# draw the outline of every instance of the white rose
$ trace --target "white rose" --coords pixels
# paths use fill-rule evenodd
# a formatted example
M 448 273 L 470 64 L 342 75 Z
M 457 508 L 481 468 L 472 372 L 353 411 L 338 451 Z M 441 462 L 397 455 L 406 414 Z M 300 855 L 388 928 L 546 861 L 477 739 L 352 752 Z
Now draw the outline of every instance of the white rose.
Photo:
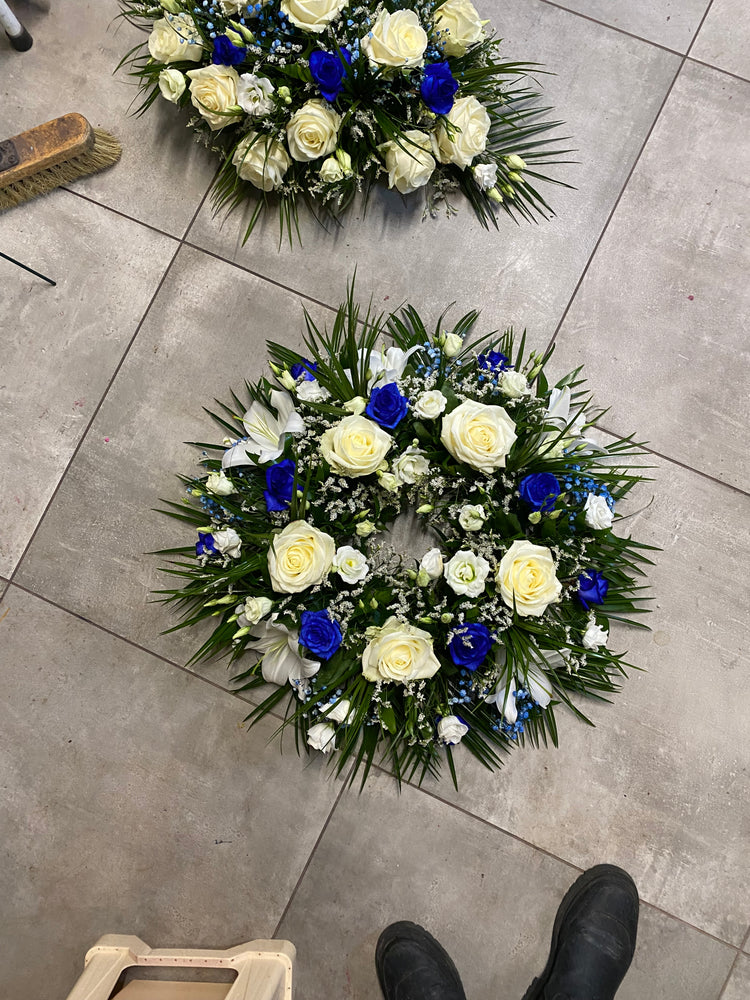
M 376 531 L 376 526 L 374 523 L 368 520 L 363 520 L 357 524 L 356 533 L 359 537 L 367 537 Z
M 556 575 L 556 568 L 552 554 L 549 548 L 537 545 L 525 540 L 515 540 L 500 562 L 495 578 L 503 600 L 510 608 L 514 607 L 520 616 L 541 616 L 549 604 L 558 600 L 561 592 L 562 586 Z
M 378 152 L 383 156 L 388 174 L 389 188 L 395 188 L 404 196 L 427 184 L 436 167 L 436 162 L 432 154 L 431 140 L 427 134 L 418 130 L 407 130 L 402 134 L 403 142 L 401 146 L 393 140 L 382 144 L 378 147 Z
M 589 623 L 582 640 L 582 644 L 586 649 L 595 650 L 602 646 L 606 646 L 608 639 L 608 631 L 602 628 L 593 621 Z
M 222 469 L 217 473 L 211 473 L 208 477 L 205 485 L 208 490 L 216 495 L 227 496 L 237 492 L 231 480 L 224 473 Z
M 448 584 L 456 594 L 477 597 L 481 595 L 485 588 L 485 582 L 490 569 L 490 564 L 482 557 L 469 550 L 459 550 L 444 567 L 444 575 Z
M 248 627 L 256 624 L 269 613 L 272 607 L 272 602 L 267 597 L 248 597 L 245 601 L 239 608 L 237 623 L 241 628 Z
M 312 380 L 304 380 L 296 386 L 297 395 L 301 399 L 307 402 L 323 402 L 330 398 L 330 392 L 315 379 Z
M 297 593 L 322 582 L 330 570 L 335 552 L 335 542 L 330 536 L 304 521 L 299 520 L 290 523 L 274 538 L 273 543 L 268 552 L 268 566 L 273 590 L 282 593 Z
M 186 80 L 183 74 L 179 70 L 173 69 L 165 69 L 160 72 L 158 79 L 159 88 L 163 97 L 167 100 L 173 103 L 178 103 L 179 99 L 184 92 L 186 87 Z
M 236 103 L 250 116 L 262 116 L 268 114 L 274 110 L 274 102 L 270 97 L 275 88 L 269 79 L 249 73 L 244 73 L 239 78 Z
M 437 728 L 437 736 L 440 741 L 447 745 L 457 745 L 463 737 L 469 731 L 469 727 L 456 716 L 450 715 L 440 719 Z
M 473 171 L 476 183 L 481 190 L 489 190 L 495 186 L 497 179 L 497 164 L 487 164 L 481 163 L 474 166 Z
M 294 113 L 286 127 L 288 144 L 292 158 L 304 162 L 326 156 L 335 150 L 341 117 L 329 107 L 325 101 L 318 99 L 308 101 Z
M 448 358 L 453 357 L 461 350 L 463 343 L 462 339 L 458 334 L 450 333 L 443 338 L 441 346 L 443 354 Z
M 588 526 L 596 530 L 600 530 L 610 528 L 613 522 L 613 514 L 604 497 L 589 493 L 583 509 L 585 514 L 585 521 Z
M 485 510 L 481 505 L 472 505 L 468 504 L 463 506 L 459 514 L 459 525 L 466 531 L 477 531 L 481 529 L 487 517 Z
M 393 463 L 393 471 L 398 483 L 413 484 L 419 479 L 425 477 L 429 471 L 429 463 L 422 451 L 413 446 L 409 446 Z
M 443 561 L 441 552 L 439 548 L 435 547 L 427 552 L 422 558 L 419 565 L 419 571 L 424 573 L 429 580 L 436 580 L 443 574 Z
M 454 127 L 450 136 L 442 124 L 438 125 L 435 132 L 439 159 L 443 163 L 451 162 L 462 168 L 466 168 L 478 154 L 484 151 L 491 122 L 486 108 L 473 96 L 457 98 L 446 118 Z
M 469 47 L 480 41 L 483 37 L 482 23 L 476 10 L 470 0 L 448 0 L 437 9 L 433 24 L 440 34 L 443 50 L 446 56 L 463 56 Z
M 369 565 L 364 554 L 350 545 L 340 546 L 336 551 L 333 563 L 333 567 L 345 583 L 354 584 L 365 579 L 369 571 Z
M 313 725 L 308 729 L 307 738 L 307 744 L 311 747 L 324 753 L 328 753 L 335 749 L 335 730 L 333 726 L 328 723 L 318 723 Z
M 242 115 L 230 112 L 228 108 L 237 108 L 237 86 L 239 82 L 239 76 L 233 67 L 213 64 L 194 70 L 188 70 L 187 75 L 191 80 L 190 86 L 191 102 L 213 130 L 217 130 L 242 119 Z
M 375 630 L 376 634 L 367 645 L 362 656 L 362 671 L 365 678 L 370 681 L 391 681 L 397 683 L 408 683 L 415 680 L 431 678 L 441 666 L 434 653 L 432 638 L 426 631 L 401 622 L 392 615 L 381 628 Z
M 375 472 L 385 457 L 393 442 L 392 438 L 378 424 L 358 414 L 343 418 L 334 427 L 326 430 L 321 437 L 320 448 L 322 455 L 334 472 L 353 477 L 365 476 Z
M 520 398 L 529 394 L 531 390 L 523 373 L 513 370 L 506 370 L 502 375 L 499 388 L 502 394 L 509 398 Z
M 240 537 L 234 529 L 227 528 L 213 533 L 214 544 L 220 554 L 233 558 L 239 558 L 242 543 Z
M 335 183 L 344 178 L 344 172 L 338 160 L 335 156 L 329 156 L 322 164 L 319 171 L 319 176 L 324 183 Z
M 361 41 L 361 46 L 372 64 L 379 66 L 408 68 L 422 66 L 424 52 L 428 44 L 428 37 L 420 22 L 417 14 L 412 10 L 399 10 L 392 14 L 382 9 L 370 31 Z
M 282 144 L 268 136 L 251 131 L 238 145 L 232 158 L 232 162 L 241 178 L 248 181 L 261 190 L 268 191 L 279 188 L 287 171 L 291 165 L 291 160 Z
M 167 63 L 181 61 L 199 62 L 203 55 L 202 41 L 192 18 L 186 12 L 178 15 L 156 20 L 148 40 L 149 53 L 156 62 Z
M 340 699 L 329 707 L 324 705 L 320 711 L 324 713 L 327 720 L 338 723 L 345 722 L 349 725 L 353 720 L 355 713 L 351 708 L 349 699 Z
M 296 26 L 313 33 L 320 33 L 342 10 L 348 6 L 348 0 L 281 0 L 281 9 Z
M 453 457 L 479 471 L 490 473 L 505 466 L 507 457 L 516 439 L 515 423 L 501 406 L 484 404 L 467 399 L 442 419 L 441 442 Z
M 447 398 L 438 390 L 430 390 L 423 393 L 418 397 L 414 406 L 414 411 L 421 419 L 436 419 L 445 409 L 447 402 Z
M 394 493 L 399 491 L 399 479 L 393 474 L 388 472 L 378 473 L 379 484 L 383 490 Z

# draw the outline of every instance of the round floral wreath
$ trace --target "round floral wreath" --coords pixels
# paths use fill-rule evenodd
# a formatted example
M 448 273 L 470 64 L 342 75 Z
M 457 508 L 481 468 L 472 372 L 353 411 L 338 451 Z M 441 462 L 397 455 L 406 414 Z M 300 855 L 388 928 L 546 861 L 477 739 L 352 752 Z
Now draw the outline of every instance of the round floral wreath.
M 215 416 L 228 435 L 220 445 L 203 445 L 205 475 L 185 479 L 191 505 L 170 505 L 197 528 L 198 540 L 169 571 L 188 578 L 183 588 L 161 592 L 187 609 L 183 626 L 221 617 L 195 659 L 228 650 L 242 690 L 275 685 L 247 720 L 252 724 L 285 701 L 284 726 L 294 724 L 299 745 L 335 755 L 340 771 L 350 761 L 366 775 L 379 747 L 398 779 L 437 773 L 444 754 L 456 781 L 452 748 L 460 743 L 491 768 L 515 742 L 558 740 L 553 708 L 562 702 L 581 715 L 571 696 L 612 692 L 627 663 L 608 647 L 609 624 L 641 612 L 638 580 L 647 547 L 615 532 L 617 504 L 641 478 L 631 466 L 640 449 L 628 438 L 599 447 L 585 433 L 593 421 L 578 369 L 549 387 L 543 370 L 549 358 L 514 348 L 512 331 L 463 345 L 479 314 L 471 312 L 446 333 L 441 320 L 431 337 L 412 306 L 385 318 L 359 314 L 351 291 L 330 332 L 321 332 L 307 315 L 306 358 L 278 344 L 268 344 L 274 380 L 248 384 L 249 406 L 236 397 Z M 403 512 L 413 513 L 432 538 L 412 560 L 395 550 L 383 533 Z

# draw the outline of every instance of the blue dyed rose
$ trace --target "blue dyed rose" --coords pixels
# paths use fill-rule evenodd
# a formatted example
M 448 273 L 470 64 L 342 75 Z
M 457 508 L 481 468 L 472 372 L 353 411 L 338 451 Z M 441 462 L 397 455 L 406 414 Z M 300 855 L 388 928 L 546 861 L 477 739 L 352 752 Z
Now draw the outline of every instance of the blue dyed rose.
M 246 49 L 241 47 L 235 46 L 226 35 L 219 35 L 214 40 L 214 48 L 212 58 L 212 63 L 232 66 L 242 63 L 246 55 Z
M 342 644 L 342 633 L 340 625 L 336 620 L 331 618 L 327 610 L 314 612 L 305 610 L 301 615 L 301 626 L 299 634 L 299 642 L 304 646 L 314 655 L 324 660 L 330 659 Z
M 198 531 L 199 540 L 196 546 L 196 556 L 210 556 L 218 554 L 218 550 L 216 547 L 212 533 L 203 533 Z
M 351 63 L 351 55 L 347 49 L 341 49 L 336 54 L 317 49 L 310 54 L 309 63 L 311 74 L 323 97 L 330 102 L 334 102 L 343 88 L 343 80 L 346 75 L 346 65 Z
M 484 354 L 480 354 L 477 359 L 478 365 L 483 369 L 490 369 L 504 371 L 510 367 L 510 360 L 500 352 L 492 350 Z
M 448 650 L 454 663 L 458 666 L 474 671 L 482 663 L 494 642 L 494 640 L 486 626 L 480 623 L 469 623 L 456 628 L 448 645 Z
M 425 67 L 420 89 L 421 96 L 427 106 L 433 113 L 443 115 L 448 114 L 454 103 L 454 97 L 459 85 L 452 74 L 448 62 L 440 62 L 431 64 Z
M 577 596 L 585 609 L 589 608 L 590 604 L 602 604 L 608 592 L 609 582 L 599 571 L 590 569 L 579 575 L 578 581 L 579 587 Z
M 561 491 L 559 483 L 555 476 L 549 473 L 539 473 L 526 476 L 519 484 L 519 490 L 522 500 L 534 510 L 540 510 L 544 512 L 551 511 L 554 507 L 555 502 Z
M 279 511 L 288 509 L 292 498 L 296 463 L 290 459 L 285 459 L 267 468 L 266 473 L 266 483 L 267 489 L 263 491 L 268 511 Z
M 394 429 L 407 413 L 408 409 L 408 398 L 402 395 L 395 383 L 389 383 L 384 386 L 373 388 L 365 413 L 383 428 Z
M 314 381 L 317 368 L 317 362 L 313 362 L 302 357 L 301 361 L 291 366 L 290 373 L 295 380 L 302 376 L 307 381 Z

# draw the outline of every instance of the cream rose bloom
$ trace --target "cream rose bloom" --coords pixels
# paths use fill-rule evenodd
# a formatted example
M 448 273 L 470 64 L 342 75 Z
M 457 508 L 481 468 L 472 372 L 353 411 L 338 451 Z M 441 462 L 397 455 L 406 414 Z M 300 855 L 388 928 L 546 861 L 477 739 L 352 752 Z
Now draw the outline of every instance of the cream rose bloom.
M 237 87 L 239 83 L 239 76 L 233 67 L 213 64 L 196 70 L 189 70 L 187 75 L 191 80 L 190 86 L 191 102 L 214 131 L 241 120 L 242 114 L 228 113 L 229 108 L 237 108 Z
M 362 671 L 365 678 L 370 681 L 389 681 L 397 683 L 408 683 L 415 680 L 431 678 L 439 669 L 441 665 L 434 654 L 432 639 L 428 632 L 413 626 L 402 623 L 393 615 L 385 623 L 367 645 L 362 656 Z
M 500 562 L 495 578 L 503 600 L 510 608 L 515 608 L 520 616 L 540 617 L 550 604 L 558 600 L 561 592 L 562 586 L 556 575 L 556 566 L 550 549 L 524 540 L 515 540 Z
M 158 79 L 158 83 L 161 94 L 167 100 L 173 103 L 178 103 L 179 99 L 184 92 L 186 87 L 186 80 L 183 74 L 179 70 L 173 69 L 165 69 L 160 72 Z
M 484 404 L 479 402 L 467 400 L 442 419 L 441 442 L 453 457 L 479 471 L 490 473 L 505 466 L 507 456 L 516 438 L 515 423 L 501 406 Z
M 408 130 L 403 133 L 403 142 L 401 146 L 393 140 L 380 145 L 377 150 L 384 158 L 389 177 L 389 188 L 395 188 L 402 194 L 406 195 L 427 184 L 436 167 L 436 162 L 433 155 L 430 137 L 424 132 L 417 130 Z
M 423 452 L 418 447 L 410 446 L 393 462 L 393 471 L 399 484 L 414 484 L 417 480 L 426 476 L 430 468 L 429 463 Z
M 429 390 L 422 393 L 417 399 L 414 408 L 415 413 L 422 419 L 436 419 L 445 409 L 447 402 L 447 398 L 438 390 Z
M 476 156 L 485 150 L 491 122 L 486 108 L 473 96 L 457 98 L 446 118 L 454 127 L 449 135 L 442 123 L 436 128 L 435 135 L 439 159 L 443 163 L 451 162 L 462 168 L 468 167 Z
M 354 415 L 344 418 L 332 428 L 327 429 L 322 435 L 320 445 L 321 453 L 334 472 L 353 477 L 369 475 L 376 471 L 393 443 L 393 439 L 376 423 L 360 415 Z
M 291 155 L 296 160 L 306 162 L 328 155 L 335 150 L 341 117 L 329 108 L 326 102 L 320 99 L 314 99 L 308 101 L 294 113 L 287 125 L 287 138 Z
M 480 41 L 483 36 L 482 24 L 477 11 L 470 0 L 447 0 L 437 10 L 433 23 L 435 28 L 441 33 L 440 38 L 443 44 L 443 50 L 446 56 L 463 56 L 469 47 Z
M 268 553 L 268 566 L 273 590 L 282 593 L 297 593 L 321 582 L 330 571 L 336 549 L 335 543 L 332 537 L 304 521 L 294 521 L 287 525 L 274 539 Z
M 373 65 L 388 67 L 408 68 L 422 66 L 424 52 L 428 44 L 428 37 L 420 22 L 418 15 L 412 10 L 399 10 L 392 14 L 382 9 L 369 33 L 361 40 L 361 47 Z
M 148 50 L 154 60 L 161 63 L 168 63 L 180 61 L 188 61 L 199 62 L 203 55 L 202 41 L 192 18 L 186 12 L 175 16 L 156 20 L 148 40 Z
M 292 161 L 281 143 L 268 136 L 261 136 L 255 132 L 250 132 L 238 145 L 232 158 L 232 162 L 240 178 L 248 181 L 261 190 L 268 191 L 279 188 Z
M 294 24 L 306 31 L 317 33 L 322 32 L 330 22 L 336 18 L 342 10 L 348 6 L 348 0 L 281 0 L 281 9 Z
M 324 183 L 335 183 L 344 178 L 344 172 L 339 162 L 335 156 L 329 156 L 323 163 L 319 170 L 319 176 Z
M 530 394 L 531 390 L 525 375 L 521 372 L 513 370 L 508 370 L 503 372 L 499 387 L 502 394 L 509 398 L 520 398 Z

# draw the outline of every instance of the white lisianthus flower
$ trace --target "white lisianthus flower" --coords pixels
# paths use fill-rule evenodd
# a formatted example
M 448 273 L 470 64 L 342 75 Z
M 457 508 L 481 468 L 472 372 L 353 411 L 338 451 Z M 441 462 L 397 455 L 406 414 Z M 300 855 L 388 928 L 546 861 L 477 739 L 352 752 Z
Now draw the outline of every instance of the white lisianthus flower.
M 478 187 L 482 190 L 486 191 L 491 189 L 495 186 L 497 179 L 497 165 L 493 163 L 489 164 L 482 163 L 476 165 L 472 168 L 474 177 Z
M 186 77 L 178 70 L 169 68 L 161 71 L 158 78 L 158 83 L 161 94 L 167 100 L 176 104 L 186 88 Z
M 418 130 L 408 130 L 402 133 L 401 142 L 389 141 L 378 146 L 378 152 L 383 156 L 388 176 L 388 188 L 395 188 L 403 195 L 410 194 L 428 183 L 436 167 L 436 161 L 432 153 L 431 138 L 425 133 Z
M 556 575 L 556 568 L 552 553 L 549 548 L 531 543 L 527 540 L 515 540 L 501 560 L 496 573 L 495 579 L 504 602 L 522 617 L 530 616 L 535 617 L 541 616 L 550 604 L 559 600 L 562 586 Z
M 247 597 L 245 602 L 237 607 L 236 612 L 238 616 L 237 623 L 241 628 L 243 628 L 255 625 L 270 612 L 273 605 L 269 598 L 263 597 Z
M 602 646 L 606 646 L 609 635 L 608 631 L 600 627 L 595 621 L 591 621 L 588 626 L 582 640 L 582 644 L 586 649 L 595 650 Z
M 328 706 L 322 706 L 321 711 L 325 716 L 327 720 L 331 722 L 351 724 L 356 713 L 351 708 L 351 702 L 347 699 L 340 699 Z
M 459 514 L 459 525 L 466 531 L 480 531 L 487 517 L 485 509 L 480 505 L 472 505 L 468 504 L 463 506 Z
M 311 380 L 304 380 L 297 385 L 296 390 L 298 397 L 307 402 L 324 402 L 330 398 L 330 392 L 315 379 Z
M 365 519 L 358 523 L 355 530 L 357 535 L 360 537 L 367 537 L 376 531 L 376 525 L 372 522 Z
M 382 627 L 367 631 L 372 636 L 362 655 L 362 673 L 368 681 L 388 681 L 396 683 L 407 683 L 415 680 L 431 678 L 439 669 L 441 665 L 434 654 L 432 637 L 427 631 L 403 623 L 392 615 Z
M 491 121 L 486 108 L 473 96 L 457 98 L 446 118 L 454 126 L 450 134 L 442 124 L 438 125 L 434 134 L 439 158 L 442 163 L 453 163 L 462 168 L 468 167 L 476 156 L 485 151 Z
M 354 584 L 365 579 L 369 571 L 369 565 L 365 556 L 362 552 L 349 545 L 339 547 L 336 551 L 333 562 L 333 568 L 346 583 Z
M 254 401 L 243 417 L 243 423 L 248 437 L 227 449 L 222 460 L 222 467 L 226 469 L 234 466 L 275 461 L 283 452 L 287 433 L 295 434 L 304 433 L 305 427 L 302 418 L 296 411 L 292 400 L 288 393 L 278 390 L 270 390 L 270 401 L 276 411 L 276 415 L 261 403 Z
M 437 737 L 444 745 L 456 745 L 460 743 L 462 738 L 469 731 L 469 727 L 458 717 L 454 715 L 449 715 L 440 719 L 437 726 Z
M 429 580 L 436 580 L 443 574 L 443 561 L 442 554 L 439 548 L 435 547 L 424 554 L 419 565 L 419 572 L 424 573 Z
M 436 11 L 433 23 L 435 28 L 440 34 L 443 50 L 446 56 L 462 57 L 471 46 L 482 40 L 483 36 L 482 23 L 476 10 L 470 0 L 447 0 Z
M 364 412 L 367 406 L 368 400 L 361 396 L 356 396 L 342 404 L 344 409 L 357 416 Z
M 327 102 L 321 99 L 310 99 L 293 114 L 286 127 L 287 139 L 292 158 L 301 162 L 311 161 L 326 156 L 335 150 L 341 118 L 336 112 L 331 109 Z
M 507 370 L 502 373 L 499 388 L 501 393 L 509 398 L 519 398 L 531 394 L 531 389 L 524 374 L 521 372 L 513 370 Z
M 481 595 L 485 588 L 485 582 L 490 570 L 490 564 L 486 559 L 470 550 L 459 550 L 444 567 L 444 575 L 448 584 L 456 594 L 477 597 Z
M 596 530 L 602 530 L 610 528 L 613 522 L 613 514 L 604 497 L 592 493 L 588 493 L 584 507 L 585 521 L 588 526 Z
M 326 754 L 335 749 L 335 728 L 331 725 L 327 723 L 315 723 L 308 729 L 307 738 L 307 744 L 314 749 L 318 750 Z
M 399 479 L 393 474 L 388 472 L 378 473 L 379 484 L 383 490 L 394 493 L 399 491 Z
M 222 469 L 221 471 L 209 474 L 205 484 L 206 488 L 215 495 L 223 496 L 227 496 L 237 492 L 235 487 L 231 480 L 224 473 Z
M 280 685 L 302 681 L 315 675 L 321 666 L 319 662 L 302 657 L 299 653 L 298 632 L 290 629 L 277 621 L 278 615 L 274 614 L 270 620 L 261 622 L 254 628 L 255 636 L 247 641 L 247 647 L 256 651 L 262 658 L 262 675 L 265 682 Z
M 363 416 L 354 414 L 344 418 L 331 428 L 327 429 L 321 437 L 320 450 L 322 455 L 334 472 L 353 477 L 359 477 L 374 473 L 379 467 L 393 443 L 393 439 L 376 423 Z
M 416 12 L 412 10 L 398 10 L 394 14 L 382 9 L 370 31 L 361 41 L 361 47 L 373 66 L 404 69 L 422 66 L 423 56 L 429 40 Z
M 215 547 L 221 555 L 233 558 L 239 558 L 242 544 L 240 537 L 236 531 L 232 528 L 226 528 L 212 533 Z
M 441 350 L 444 355 L 449 358 L 454 357 L 461 349 L 463 345 L 462 338 L 457 334 L 453 333 L 448 333 L 440 341 Z
M 322 32 L 327 26 L 332 21 L 348 6 L 348 0 L 281 0 L 281 9 L 296 26 L 306 31 L 316 34 Z
M 152 58 L 157 62 L 166 64 L 181 61 L 199 62 L 203 56 L 202 40 L 193 20 L 186 12 L 156 20 L 148 40 L 148 49 Z
M 453 457 L 479 471 L 490 473 L 505 466 L 507 456 L 517 436 L 514 422 L 501 406 L 485 404 L 468 399 L 442 418 L 441 442 Z
M 271 81 L 267 78 L 250 73 L 243 73 L 239 78 L 236 103 L 250 116 L 263 116 L 272 112 L 275 106 L 271 96 L 275 89 Z
M 447 398 L 438 390 L 429 390 L 422 393 L 417 399 L 414 406 L 414 412 L 422 419 L 430 420 L 435 419 L 444 411 L 447 403 Z
M 274 539 L 267 556 L 272 588 L 275 592 L 288 593 L 297 593 L 322 582 L 330 571 L 336 549 L 335 543 L 332 537 L 304 521 L 298 520 L 287 525 Z
M 188 71 L 187 75 L 191 81 L 190 86 L 191 102 L 213 131 L 242 120 L 242 114 L 236 114 L 239 77 L 235 69 L 229 66 L 211 64 L 202 68 Z
M 344 176 L 344 172 L 338 160 L 335 156 L 330 156 L 325 159 L 319 170 L 319 175 L 322 181 L 329 184 L 342 180 Z
M 393 472 L 399 484 L 413 484 L 428 474 L 430 468 L 429 463 L 423 452 L 418 447 L 410 446 L 393 461 Z
M 282 144 L 268 136 L 251 131 L 239 143 L 232 158 L 232 162 L 240 178 L 248 181 L 260 190 L 271 191 L 280 187 L 292 161 Z

